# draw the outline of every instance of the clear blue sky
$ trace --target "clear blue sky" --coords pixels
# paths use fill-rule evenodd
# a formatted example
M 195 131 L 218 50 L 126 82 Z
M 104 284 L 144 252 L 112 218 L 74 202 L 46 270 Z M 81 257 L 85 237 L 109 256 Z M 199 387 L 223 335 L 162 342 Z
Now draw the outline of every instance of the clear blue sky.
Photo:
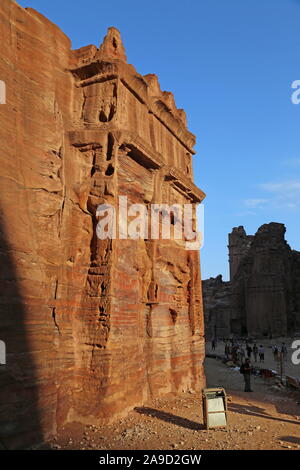
M 131 0 L 102 1 L 98 0 L 19 0 L 19 4 L 37 9 L 58 25 L 71 38 L 74 49 L 89 44 L 99 45 L 106 33 L 107 27 L 116 26 L 121 32 L 128 59 L 141 74 L 157 73 L 162 89 L 174 92 L 177 106 L 187 111 L 189 129 L 197 136 L 196 155 L 194 159 L 195 182 L 208 194 L 205 203 L 205 244 L 201 251 L 202 277 L 206 278 L 221 273 L 228 279 L 227 235 L 234 226 L 244 225 L 247 233 L 254 233 L 261 224 L 273 221 L 285 223 L 287 228 L 286 239 L 294 249 L 300 250 L 300 151 L 299 144 L 300 106 L 291 103 L 291 83 L 300 78 L 300 0 L 187 0 L 183 2 L 165 0 L 146 2 Z

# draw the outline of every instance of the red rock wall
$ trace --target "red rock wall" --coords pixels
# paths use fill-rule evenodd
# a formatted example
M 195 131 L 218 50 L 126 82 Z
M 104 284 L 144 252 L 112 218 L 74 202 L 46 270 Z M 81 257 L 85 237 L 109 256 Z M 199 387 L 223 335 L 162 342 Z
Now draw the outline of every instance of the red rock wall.
M 8 104 L 0 105 L 1 161 L 1 199 L 0 278 L 1 286 L 0 337 L 7 345 L 7 366 L 0 366 L 0 447 L 11 448 L 25 447 L 55 433 L 58 426 L 69 421 L 105 422 L 125 413 L 151 396 L 191 389 L 200 389 L 204 384 L 203 363 L 204 353 L 202 300 L 198 251 L 186 251 L 183 243 L 172 240 L 99 240 L 96 235 L 96 207 L 103 203 L 117 204 L 119 195 L 128 196 L 128 203 L 199 203 L 205 195 L 193 185 L 191 159 L 195 139 L 186 128 L 184 111 L 176 109 L 172 94 L 161 91 L 154 75 L 142 77 L 128 64 L 118 31 L 111 29 L 100 49 L 90 46 L 72 52 L 69 39 L 54 25 L 32 9 L 25 10 L 10 0 L 2 0 L 0 7 L 0 79 L 6 82 Z

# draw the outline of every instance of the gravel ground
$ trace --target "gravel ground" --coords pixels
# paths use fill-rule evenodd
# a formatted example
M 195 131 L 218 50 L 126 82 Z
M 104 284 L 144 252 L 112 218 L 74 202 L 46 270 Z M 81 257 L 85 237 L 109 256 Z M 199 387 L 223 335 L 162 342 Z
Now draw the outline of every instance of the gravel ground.
M 243 376 L 216 359 L 206 359 L 205 363 L 207 382 L 207 387 L 224 387 L 231 400 L 229 404 L 228 425 L 225 429 L 205 430 L 203 424 L 201 397 L 199 393 L 183 393 L 178 396 L 170 395 L 153 400 L 129 413 L 126 419 L 116 420 L 113 424 L 105 426 L 87 426 L 77 423 L 68 424 L 61 430 L 56 438 L 47 444 L 47 448 L 58 449 L 135 450 L 170 450 L 178 449 L 191 450 L 272 449 L 300 450 L 300 393 L 291 391 L 277 389 L 274 384 L 259 377 L 252 377 L 253 394 L 243 392 Z

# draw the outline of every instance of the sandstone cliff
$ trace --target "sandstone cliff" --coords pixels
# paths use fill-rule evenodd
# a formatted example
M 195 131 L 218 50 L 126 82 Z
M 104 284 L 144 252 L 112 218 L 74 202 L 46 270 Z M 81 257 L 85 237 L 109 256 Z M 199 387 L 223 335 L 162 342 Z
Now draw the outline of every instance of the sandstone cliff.
M 10 0 L 2 0 L 0 6 L 0 79 L 6 82 L 8 104 L 0 106 L 1 162 L 1 205 L 0 274 L 1 290 L 0 337 L 7 345 L 7 365 L 0 368 L 0 441 L 5 448 L 17 448 L 35 443 L 56 432 L 57 427 L 74 420 L 88 423 L 105 422 L 125 413 L 151 396 L 191 389 L 200 389 L 204 384 L 203 362 L 204 352 L 202 301 L 199 261 L 199 252 L 186 250 L 184 244 L 169 240 L 98 240 L 95 231 L 97 223 L 96 208 L 102 203 L 116 204 L 119 195 L 127 196 L 130 203 L 199 203 L 205 195 L 193 184 L 192 159 L 195 137 L 187 130 L 184 111 L 177 109 L 171 93 L 161 91 L 155 75 L 140 76 L 127 61 L 119 31 L 111 27 L 100 49 L 92 45 L 73 51 L 69 40 L 58 27 L 34 10 L 22 8 Z

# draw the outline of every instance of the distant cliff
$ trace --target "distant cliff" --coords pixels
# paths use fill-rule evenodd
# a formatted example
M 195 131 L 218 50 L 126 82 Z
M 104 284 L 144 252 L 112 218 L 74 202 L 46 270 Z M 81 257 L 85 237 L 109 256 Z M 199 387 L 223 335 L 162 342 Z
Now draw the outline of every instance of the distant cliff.
M 273 222 L 261 226 L 255 235 L 247 235 L 242 226 L 233 229 L 229 236 L 229 249 L 230 281 L 225 283 L 220 276 L 203 281 L 203 294 L 206 337 L 216 336 L 240 335 L 272 337 L 288 335 L 300 330 L 300 252 L 292 250 L 285 240 L 286 227 L 282 224 Z

